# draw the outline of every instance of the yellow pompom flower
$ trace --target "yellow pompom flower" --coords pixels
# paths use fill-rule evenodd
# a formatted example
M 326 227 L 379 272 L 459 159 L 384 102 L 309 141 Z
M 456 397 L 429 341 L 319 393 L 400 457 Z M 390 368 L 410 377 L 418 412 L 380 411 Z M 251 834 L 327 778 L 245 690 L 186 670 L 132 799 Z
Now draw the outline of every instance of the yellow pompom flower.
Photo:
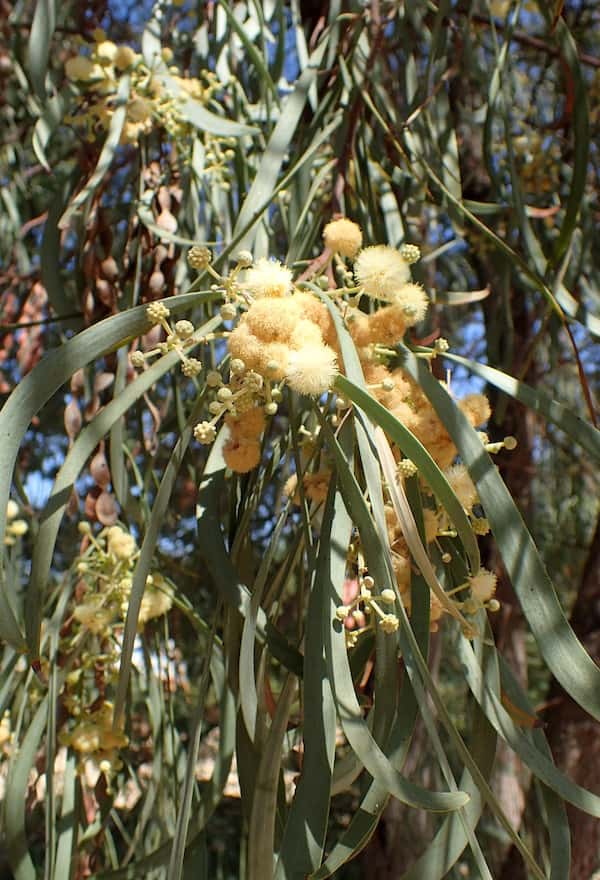
M 138 620 L 138 627 L 142 626 L 150 620 L 164 615 L 171 609 L 173 601 L 172 592 L 170 587 L 164 579 L 159 574 L 153 574 L 151 578 L 147 581 L 141 604 Z
M 459 403 L 459 407 L 473 426 L 479 426 L 488 421 L 491 415 L 491 408 L 488 400 L 483 394 L 476 393 L 465 396 Z
M 232 471 L 239 473 L 246 473 L 255 468 L 260 463 L 260 443 L 256 440 L 233 437 L 223 446 L 223 457 L 226 464 Z
M 127 104 L 127 115 L 130 122 L 137 123 L 144 123 L 151 120 L 152 110 L 152 105 L 150 101 L 141 97 L 135 97 Z
M 7 503 L 6 516 L 8 520 L 12 520 L 16 518 L 19 512 L 19 508 L 17 504 L 13 499 L 9 499 Z
M 257 439 L 264 431 L 266 424 L 266 418 L 262 407 L 254 406 L 235 418 L 229 416 L 225 420 L 232 434 L 240 438 L 249 439 Z
M 285 376 L 288 384 L 294 391 L 309 396 L 318 397 L 330 388 L 337 374 L 336 353 L 328 346 L 311 344 L 290 352 Z
M 332 221 L 325 226 L 323 233 L 323 237 L 325 245 L 328 249 L 345 257 L 353 258 L 359 250 L 362 244 L 362 233 L 360 227 L 352 221 L 346 218 L 342 218 Z
M 98 599 L 92 599 L 91 601 L 77 606 L 73 613 L 74 618 L 86 629 L 92 633 L 98 635 L 106 634 L 108 628 L 113 621 L 115 617 L 114 611 L 107 607 L 102 607 Z
M 470 513 L 474 505 L 478 499 L 477 490 L 471 479 L 465 466 L 461 464 L 453 466 L 445 472 L 445 476 L 463 508 Z
M 99 60 L 103 63 L 109 63 L 114 61 L 117 51 L 117 47 L 115 43 L 109 40 L 105 40 L 96 45 L 96 54 Z
M 137 548 L 135 540 L 129 533 L 124 531 L 121 527 L 115 525 L 109 528 L 107 532 L 107 549 L 110 554 L 118 559 L 123 560 L 131 559 Z
M 123 71 L 132 66 L 137 59 L 138 56 L 130 46 L 124 45 L 117 47 L 113 60 L 115 66 L 119 71 Z
M 407 283 L 401 287 L 394 299 L 394 304 L 402 308 L 404 313 L 406 325 L 411 327 L 424 319 L 428 306 L 428 298 L 426 292 L 420 284 L 412 283 Z
M 368 296 L 385 301 L 391 302 L 395 301 L 400 290 L 410 279 L 410 270 L 407 263 L 398 250 L 386 245 L 377 245 L 365 248 L 359 254 L 354 265 L 354 271 L 358 282 Z
M 292 271 L 287 267 L 282 265 L 280 261 L 261 258 L 256 261 L 254 266 L 246 271 L 245 279 L 241 283 L 244 290 L 256 297 L 283 297 L 290 293 L 292 282 Z
M 65 64 L 65 71 L 67 78 L 73 81 L 87 81 L 95 77 L 96 69 L 101 73 L 101 69 L 87 56 L 78 55 L 67 60 Z
M 472 595 L 475 599 L 482 603 L 488 602 L 493 596 L 496 590 L 497 578 L 495 574 L 482 567 L 476 576 L 469 577 L 469 584 Z

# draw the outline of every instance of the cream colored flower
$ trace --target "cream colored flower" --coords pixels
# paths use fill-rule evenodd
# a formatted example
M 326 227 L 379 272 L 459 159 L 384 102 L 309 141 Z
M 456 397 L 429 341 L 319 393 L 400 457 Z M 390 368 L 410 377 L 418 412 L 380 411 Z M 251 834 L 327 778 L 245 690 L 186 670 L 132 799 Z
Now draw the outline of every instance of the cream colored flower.
M 115 67 L 121 71 L 125 70 L 134 64 L 138 56 L 132 48 L 125 45 L 123 45 L 118 47 L 113 59 Z
M 265 258 L 259 258 L 253 267 L 246 271 L 245 280 L 241 282 L 243 289 L 247 291 L 256 297 L 283 297 L 290 293 L 292 282 L 292 271 L 277 260 L 269 260 Z
M 109 63 L 115 59 L 118 50 L 116 44 L 109 40 L 104 40 L 96 46 L 96 56 L 104 62 Z
M 368 296 L 390 302 L 394 302 L 400 290 L 410 279 L 410 268 L 398 250 L 386 245 L 377 245 L 365 248 L 359 254 L 354 265 L 354 271 L 358 282 Z
M 9 499 L 8 504 L 7 502 L 6 516 L 8 520 L 12 520 L 16 518 L 19 512 L 19 508 L 17 504 L 13 499 Z
M 127 116 L 130 122 L 135 123 L 145 123 L 151 120 L 153 104 L 148 100 L 141 97 L 135 97 L 127 104 Z
M 425 291 L 421 285 L 414 283 L 407 283 L 400 288 L 394 299 L 394 304 L 400 306 L 403 310 L 405 318 L 405 322 L 407 326 L 412 326 L 423 320 L 427 311 L 429 303 L 427 295 Z
M 379 624 L 381 628 L 385 633 L 389 634 L 393 633 L 397 631 L 399 627 L 399 620 L 396 615 L 392 614 L 384 614 L 380 619 Z
M 8 531 L 13 535 L 17 537 L 21 537 L 27 533 L 29 529 L 29 525 L 26 521 L 21 519 L 17 519 L 12 522 L 8 527 Z
M 114 617 L 114 613 L 107 607 L 101 607 L 99 599 L 92 599 L 91 601 L 77 606 L 73 613 L 74 618 L 86 629 L 95 634 L 100 635 L 105 634 Z
M 10 714 L 8 710 L 6 710 L 0 722 L 0 749 L 3 749 L 6 744 L 10 743 L 12 735 Z
M 162 616 L 168 612 L 172 606 L 173 599 L 171 589 L 165 580 L 159 574 L 153 574 L 152 579 L 152 583 L 147 583 L 142 599 L 138 621 L 138 625 L 141 626 L 151 619 Z
M 137 548 L 135 540 L 130 534 L 118 526 L 111 526 L 107 532 L 107 549 L 110 554 L 121 560 L 129 560 L 134 554 Z
M 153 324 L 157 324 L 169 317 L 171 311 L 162 302 L 158 301 L 150 303 L 146 310 L 147 317 Z
M 87 56 L 78 55 L 67 60 L 65 64 L 65 71 L 67 78 L 73 81 L 87 81 L 95 77 L 96 69 L 101 73 L 101 69 Z
M 464 465 L 460 464 L 451 467 L 445 472 L 445 476 L 463 508 L 470 513 L 474 504 L 478 501 L 477 491 Z
M 482 567 L 478 574 L 469 578 L 469 583 L 472 595 L 476 599 L 482 603 L 489 601 L 493 596 L 495 592 L 497 582 L 497 578 L 495 574 Z
M 360 227 L 352 221 L 346 218 L 342 218 L 332 221 L 325 226 L 323 233 L 324 245 L 331 250 L 345 257 L 353 258 L 359 250 L 362 244 L 362 233 Z
M 306 345 L 294 351 L 290 351 L 285 376 L 288 386 L 298 393 L 314 397 L 318 397 L 330 388 L 337 374 L 336 356 L 334 351 L 326 345 Z

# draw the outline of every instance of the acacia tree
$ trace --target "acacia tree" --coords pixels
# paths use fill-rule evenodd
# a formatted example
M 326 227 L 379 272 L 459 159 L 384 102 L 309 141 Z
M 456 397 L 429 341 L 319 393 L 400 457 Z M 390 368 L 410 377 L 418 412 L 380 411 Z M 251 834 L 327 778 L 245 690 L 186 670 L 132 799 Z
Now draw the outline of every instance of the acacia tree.
M 0 507 L 4 539 L 0 623 L 4 841 L 8 863 L 15 878 L 238 876 L 248 879 L 353 876 L 353 860 L 380 826 L 395 843 L 369 850 L 365 865 L 379 877 L 491 876 L 519 860 L 528 876 L 570 876 L 568 804 L 597 818 L 600 801 L 578 770 L 572 779 L 556 767 L 536 709 L 550 678 L 566 690 L 597 740 L 599 670 L 569 625 L 559 591 L 582 580 L 586 603 L 595 592 L 585 560 L 597 511 L 590 493 L 596 475 L 579 456 L 600 457 L 594 410 L 597 261 L 591 238 L 597 208 L 594 94 L 597 88 L 593 6 L 504 3 L 343 5 L 157 3 L 145 11 L 102 2 L 65 10 L 48 0 L 5 10 L 2 256 L 4 264 L 4 406 L 0 414 Z M 516 811 L 501 784 L 516 760 L 530 773 L 532 809 Z M 559 526 L 578 551 L 562 569 L 555 550 Z M 558 471 L 569 474 L 552 498 L 546 490 Z M 563 517 L 556 497 L 579 510 Z M 397 812 L 412 835 L 397 835 Z M 586 847 L 586 871 L 597 854 Z

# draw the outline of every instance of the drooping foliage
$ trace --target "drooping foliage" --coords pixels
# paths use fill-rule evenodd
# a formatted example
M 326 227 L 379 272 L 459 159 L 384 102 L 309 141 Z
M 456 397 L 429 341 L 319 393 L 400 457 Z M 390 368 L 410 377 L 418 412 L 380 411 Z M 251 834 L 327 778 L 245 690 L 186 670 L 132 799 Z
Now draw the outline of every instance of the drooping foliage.
M 393 798 L 427 821 L 425 831 L 394 877 L 493 876 L 510 845 L 531 877 L 568 878 L 571 861 L 566 803 L 598 818 L 600 797 L 555 766 L 535 702 L 551 676 L 594 721 L 600 720 L 600 671 L 566 618 L 594 526 L 600 441 L 595 414 L 599 266 L 593 233 L 598 211 L 598 11 L 584 3 L 330 3 L 319 9 L 292 3 L 75 4 L 39 0 L 7 7 L 4 21 L 0 244 L 3 277 L 0 439 L 0 518 L 4 535 L 0 598 L 0 751 L 4 849 L 15 880 L 143 877 L 348 878 Z M 494 774 L 494 756 L 508 751 L 527 769 L 538 808 L 515 819 Z M 520 608 L 538 691 L 515 674 L 498 626 L 507 596 Z M 547 529 L 580 542 L 567 568 Z M 543 475 L 568 472 L 552 500 Z

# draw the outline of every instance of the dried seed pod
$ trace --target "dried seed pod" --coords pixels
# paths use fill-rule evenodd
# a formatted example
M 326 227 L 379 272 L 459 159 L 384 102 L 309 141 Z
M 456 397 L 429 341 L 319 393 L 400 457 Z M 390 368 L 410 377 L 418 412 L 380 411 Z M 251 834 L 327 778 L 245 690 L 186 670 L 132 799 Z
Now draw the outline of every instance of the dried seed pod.
M 105 526 L 113 525 L 117 522 L 118 516 L 118 510 L 117 503 L 113 496 L 104 490 L 99 496 L 96 502 L 95 509 L 95 513 L 96 517 L 101 524 Z
M 82 369 L 78 369 L 72 374 L 70 385 L 70 389 L 73 394 L 81 395 L 84 391 L 84 373 Z
M 105 488 L 111 481 L 111 476 L 109 466 L 103 451 L 101 449 L 93 458 L 90 464 L 90 472 L 94 480 L 100 487 Z
M 119 276 L 119 272 L 117 264 L 115 260 L 112 256 L 108 256 L 100 263 L 100 271 L 104 279 L 110 282 L 115 282 Z
M 161 210 L 169 212 L 170 207 L 172 202 L 171 195 L 167 187 L 163 186 L 159 190 L 157 196 L 157 200 Z
M 114 305 L 115 299 L 115 290 L 112 284 L 108 281 L 102 278 L 96 278 L 96 293 L 99 300 L 106 306 L 110 308 Z
M 96 504 L 98 497 L 98 490 L 97 487 L 93 489 L 86 495 L 84 503 L 84 515 L 85 519 L 94 522 L 96 519 Z
M 154 265 L 156 269 L 160 268 L 161 264 L 168 258 L 169 252 L 167 248 L 162 244 L 158 244 L 155 249 L 153 257 L 154 259 Z
M 169 210 L 163 209 L 156 221 L 157 226 L 167 232 L 171 233 L 175 233 L 177 229 L 177 220 Z
M 72 442 L 79 432 L 82 424 L 82 416 L 76 399 L 72 399 L 65 408 L 64 417 L 64 421 L 65 429 L 70 441 Z
M 149 282 L 149 289 L 151 293 L 155 296 L 159 295 L 163 290 L 165 286 L 165 277 L 162 272 L 158 271 L 154 271 L 150 277 Z

